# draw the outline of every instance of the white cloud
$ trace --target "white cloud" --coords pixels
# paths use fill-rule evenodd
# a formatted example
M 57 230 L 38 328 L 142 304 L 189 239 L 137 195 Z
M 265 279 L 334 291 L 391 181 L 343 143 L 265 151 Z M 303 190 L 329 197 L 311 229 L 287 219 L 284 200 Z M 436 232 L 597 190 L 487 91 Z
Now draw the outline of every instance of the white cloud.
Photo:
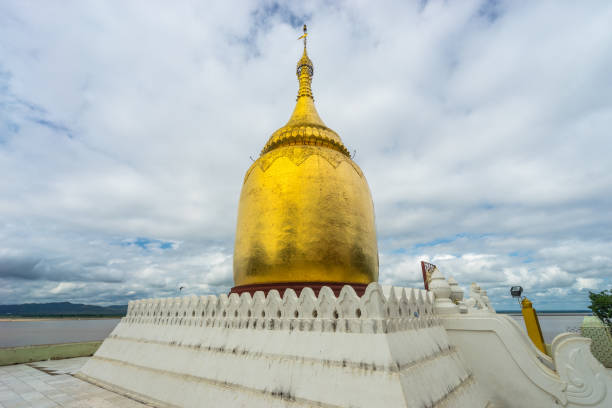
M 583 4 L 548 2 L 526 3 L 469 0 L 461 2 L 369 2 L 338 5 L 326 2 L 186 2 L 171 7 L 164 2 L 83 4 L 3 2 L 0 6 L 0 173 L 0 298 L 6 303 L 60 299 L 113 304 L 140 297 L 176 295 L 181 283 L 187 293 L 221 292 L 231 287 L 232 247 L 242 176 L 271 133 L 288 119 L 297 88 L 293 69 L 301 51 L 296 39 L 303 21 L 310 23 L 309 52 L 315 66 L 313 89 L 321 117 L 342 137 L 368 178 L 376 208 L 382 283 L 420 285 L 420 259 L 433 261 L 467 288 L 471 281 L 480 281 L 498 307 L 515 307 L 507 292 L 510 284 L 522 284 L 539 307 L 584 307 L 590 287 L 611 287 L 612 171 L 610 129 L 612 125 L 612 38 L 609 34 L 612 6 L 606 2 Z M 61 283 L 83 285 L 59 291 Z
M 575 285 L 578 290 L 589 289 L 595 289 L 600 288 L 603 281 L 603 279 L 593 278 L 582 278 L 578 277 L 576 281 L 576 285 Z
M 70 282 L 60 282 L 58 285 L 49 291 L 51 294 L 55 294 L 55 295 L 64 293 L 69 292 L 83 285 L 78 285 L 74 283 Z

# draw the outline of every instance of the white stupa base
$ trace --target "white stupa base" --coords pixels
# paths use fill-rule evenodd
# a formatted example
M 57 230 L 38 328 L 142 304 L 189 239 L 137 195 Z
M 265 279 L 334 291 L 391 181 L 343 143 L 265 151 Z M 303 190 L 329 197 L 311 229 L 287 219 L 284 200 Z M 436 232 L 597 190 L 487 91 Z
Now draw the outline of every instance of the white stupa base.
M 459 307 L 453 303 L 450 299 L 446 298 L 447 299 L 435 299 L 434 308 L 435 313 L 440 315 L 445 314 L 456 314 L 460 313 Z
M 327 407 L 487 407 L 488 401 L 457 349 L 451 345 L 439 318 L 433 312 L 433 297 L 423 291 L 393 288 L 386 298 L 377 284 L 370 284 L 361 299 L 347 285 L 337 299 L 329 288 L 323 288 L 317 299 L 311 289 L 304 289 L 299 298 L 289 289 L 282 300 L 275 290 L 266 297 L 261 293 L 236 295 L 147 300 L 131 302 L 126 316 L 79 373 L 79 377 L 156 406 L 195 407 L 207 406 L 242 407 L 320 406 Z

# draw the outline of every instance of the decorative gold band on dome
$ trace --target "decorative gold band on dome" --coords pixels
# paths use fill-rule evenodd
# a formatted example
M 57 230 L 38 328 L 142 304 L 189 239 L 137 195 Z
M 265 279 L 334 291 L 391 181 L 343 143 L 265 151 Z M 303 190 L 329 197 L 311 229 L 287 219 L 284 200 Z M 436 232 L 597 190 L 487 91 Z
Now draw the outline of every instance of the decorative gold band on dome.
M 350 157 L 350 154 L 338 134 L 326 126 L 319 116 L 314 104 L 314 99 L 311 87 L 312 78 L 314 71 L 314 66 L 307 53 L 306 43 L 307 29 L 304 25 L 304 35 L 299 39 L 304 38 L 304 49 L 303 54 L 297 64 L 296 72 L 299 83 L 296 106 L 287 124 L 273 133 L 261 152 L 262 155 L 276 148 L 284 146 L 301 145 L 321 146 L 336 150 Z
M 286 126 L 277 130 L 271 137 L 261 152 L 262 155 L 278 147 L 284 146 L 303 145 L 318 146 L 327 147 L 338 151 L 350 157 L 349 151 L 343 144 L 338 135 L 332 130 L 325 126 L 309 125 L 299 125 L 297 126 Z

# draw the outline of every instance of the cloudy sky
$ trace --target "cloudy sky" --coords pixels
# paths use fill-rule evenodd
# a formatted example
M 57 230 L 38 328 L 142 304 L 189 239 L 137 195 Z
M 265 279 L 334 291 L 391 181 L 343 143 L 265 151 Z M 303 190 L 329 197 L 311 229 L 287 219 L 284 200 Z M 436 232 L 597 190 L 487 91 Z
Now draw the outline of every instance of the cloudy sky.
M 375 204 L 380 255 L 380 282 L 421 287 L 419 260 L 430 260 L 465 287 L 477 280 L 499 309 L 518 308 L 507 294 L 510 285 L 521 284 L 538 309 L 583 309 L 588 303 L 588 292 L 612 286 L 612 4 L 608 1 L 462 1 L 292 1 L 177 1 L 1 1 L 0 12 L 0 303 L 59 301 L 113 304 L 144 297 L 177 296 L 179 284 L 190 294 L 220 293 L 232 287 L 232 254 L 238 201 L 243 175 L 272 132 L 285 123 L 294 107 L 297 84 L 294 66 L 302 51 L 298 38 L 303 22 L 309 25 L 309 53 L 315 65 L 313 89 L 319 112 L 327 125 L 339 133 L 368 178 Z

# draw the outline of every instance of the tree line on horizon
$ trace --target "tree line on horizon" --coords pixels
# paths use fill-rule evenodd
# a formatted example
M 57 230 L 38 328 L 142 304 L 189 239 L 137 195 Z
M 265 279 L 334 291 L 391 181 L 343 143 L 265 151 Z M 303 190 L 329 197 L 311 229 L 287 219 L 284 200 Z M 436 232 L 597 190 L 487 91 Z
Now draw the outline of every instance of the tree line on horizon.
M 118 305 L 104 306 L 80 304 L 76 304 L 69 302 L 55 302 L 51 303 L 33 303 L 6 305 L 0 305 L 0 316 L 7 317 L 44 317 L 48 316 L 63 317 L 99 317 L 124 316 L 127 312 L 127 305 Z

